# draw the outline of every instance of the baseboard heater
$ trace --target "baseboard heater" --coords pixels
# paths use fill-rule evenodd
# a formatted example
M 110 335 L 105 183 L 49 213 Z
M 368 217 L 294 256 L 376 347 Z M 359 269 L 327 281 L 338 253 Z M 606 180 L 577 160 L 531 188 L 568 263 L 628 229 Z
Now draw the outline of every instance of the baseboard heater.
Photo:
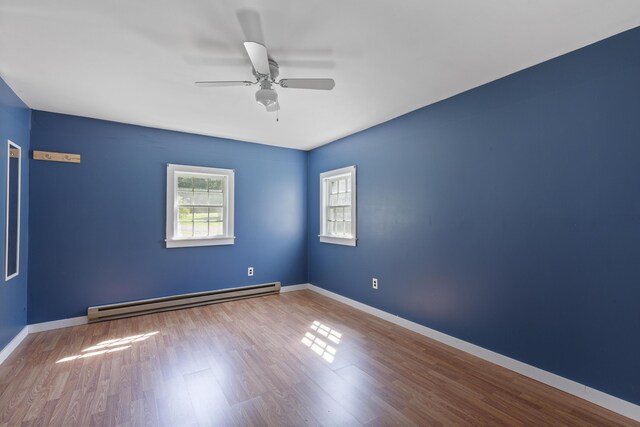
M 281 288 L 281 282 L 274 282 L 265 284 L 187 294 L 150 299 L 114 304 L 98 306 L 88 308 L 87 316 L 90 323 L 100 321 L 136 316 L 158 312 L 173 310 L 242 299 L 275 294 L 279 293 Z

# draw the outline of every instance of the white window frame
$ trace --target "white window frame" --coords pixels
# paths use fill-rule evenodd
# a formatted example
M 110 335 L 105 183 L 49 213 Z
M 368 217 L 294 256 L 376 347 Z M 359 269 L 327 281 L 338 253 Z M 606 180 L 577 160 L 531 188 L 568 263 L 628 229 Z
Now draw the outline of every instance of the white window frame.
M 167 164 L 167 179 L 166 228 L 166 248 L 192 247 L 220 245 L 229 245 L 234 244 L 235 237 L 234 232 L 234 185 L 235 171 L 231 169 L 226 169 L 206 167 L 171 164 Z M 189 173 L 205 175 L 222 176 L 226 177 L 226 187 L 224 193 L 224 207 L 223 214 L 225 233 L 223 236 L 215 237 L 196 237 L 190 238 L 176 237 L 177 222 L 178 216 L 178 208 L 176 195 L 177 191 L 177 173 Z
M 8 281 L 13 278 L 18 276 L 20 272 L 20 240 L 21 218 L 21 171 L 22 155 L 21 146 L 7 139 L 7 158 L 6 181 L 6 197 L 5 220 L 5 258 L 4 262 L 5 268 L 5 281 Z M 18 150 L 18 171 L 17 194 L 17 205 L 16 256 L 16 271 L 12 274 L 8 274 L 9 247 L 10 211 L 10 176 L 11 170 L 10 165 L 12 148 Z
M 357 187 L 356 182 L 356 166 L 349 166 L 342 168 L 324 172 L 320 174 L 320 232 L 319 236 L 320 242 L 350 246 L 356 246 L 357 238 L 357 220 L 356 191 Z M 351 176 L 351 205 L 352 233 L 352 237 L 343 237 L 327 235 L 327 221 L 328 189 L 328 181 L 343 176 Z

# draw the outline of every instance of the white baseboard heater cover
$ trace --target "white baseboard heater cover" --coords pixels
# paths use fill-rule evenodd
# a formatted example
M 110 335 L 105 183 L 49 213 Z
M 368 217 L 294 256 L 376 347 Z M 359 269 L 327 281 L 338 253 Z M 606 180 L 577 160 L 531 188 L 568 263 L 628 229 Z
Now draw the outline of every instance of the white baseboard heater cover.
M 260 296 L 270 295 L 279 293 L 281 288 L 281 282 L 274 282 L 265 284 L 187 294 L 150 299 L 99 306 L 89 307 L 87 314 L 89 323 L 94 322 L 121 318 L 192 307 Z

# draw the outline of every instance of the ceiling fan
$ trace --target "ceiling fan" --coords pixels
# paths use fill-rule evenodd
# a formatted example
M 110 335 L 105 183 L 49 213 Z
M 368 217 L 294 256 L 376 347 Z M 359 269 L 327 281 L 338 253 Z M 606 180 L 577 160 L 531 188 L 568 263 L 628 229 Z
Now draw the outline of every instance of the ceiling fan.
M 309 79 L 286 79 L 276 80 L 279 75 L 279 67 L 277 62 L 268 56 L 266 47 L 258 42 L 248 41 L 244 45 L 253 67 L 253 73 L 256 78 L 256 82 L 248 81 L 201 81 L 195 82 L 196 86 L 203 87 L 251 86 L 254 85 L 259 85 L 260 89 L 256 92 L 255 97 L 256 101 L 265 107 L 267 112 L 274 112 L 280 109 L 277 92 L 273 89 L 273 85 L 279 85 L 284 88 L 324 90 L 330 90 L 334 88 L 335 84 L 334 80 L 329 78 Z

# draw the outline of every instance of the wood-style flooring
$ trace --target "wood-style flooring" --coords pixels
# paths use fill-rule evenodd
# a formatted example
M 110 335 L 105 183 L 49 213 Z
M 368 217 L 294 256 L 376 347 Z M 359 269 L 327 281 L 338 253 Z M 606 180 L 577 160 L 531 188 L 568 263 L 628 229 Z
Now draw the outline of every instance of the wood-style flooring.
M 633 425 L 632 421 L 577 398 L 374 317 L 310 291 L 294 292 L 32 334 L 0 367 L 0 425 L 58 425 L 71 426 L 110 425 L 222 426 L 384 425 L 504 425 L 515 426 L 568 425 L 591 426 Z

